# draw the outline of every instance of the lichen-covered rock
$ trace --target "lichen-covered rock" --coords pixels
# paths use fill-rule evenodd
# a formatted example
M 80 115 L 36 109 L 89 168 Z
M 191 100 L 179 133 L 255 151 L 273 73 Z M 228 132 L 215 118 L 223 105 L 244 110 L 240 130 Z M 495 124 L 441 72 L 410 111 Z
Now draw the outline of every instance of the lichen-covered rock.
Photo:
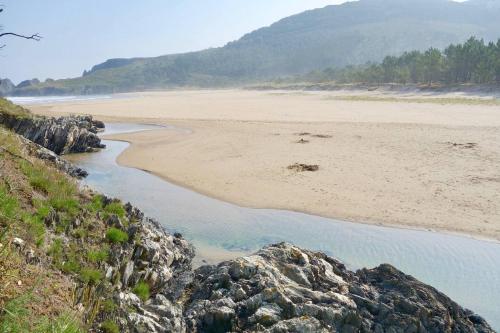
M 59 155 L 71 153 L 91 152 L 104 147 L 96 133 L 103 128 L 103 123 L 99 121 L 94 121 L 92 116 L 74 116 L 55 118 L 34 116 L 32 117 L 20 117 L 8 114 L 4 114 L 0 113 L 0 123 L 26 138 L 50 150 Z
M 382 332 L 494 332 L 484 320 L 450 300 L 447 296 L 388 265 L 352 272 L 339 262 L 323 254 L 302 250 L 294 246 L 285 243 L 267 247 L 254 255 L 222 263 L 217 266 L 204 266 L 195 271 L 195 278 L 191 286 L 192 292 L 190 299 L 185 303 L 185 319 L 189 332 Z

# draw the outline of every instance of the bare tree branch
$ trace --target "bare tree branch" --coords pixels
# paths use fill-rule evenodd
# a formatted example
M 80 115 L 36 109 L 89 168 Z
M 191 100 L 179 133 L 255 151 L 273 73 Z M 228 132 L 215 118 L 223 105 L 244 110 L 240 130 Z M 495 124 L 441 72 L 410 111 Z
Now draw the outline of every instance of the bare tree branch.
M 34 34 L 30 36 L 22 35 L 14 33 L 8 32 L 6 33 L 2 33 L 0 34 L 0 38 L 6 36 L 13 36 L 21 38 L 35 40 L 35 41 L 39 41 L 43 38 L 38 34 Z
M 11 36 L 25 39 L 39 41 L 43 38 L 37 33 L 32 35 L 24 35 L 11 32 L 7 32 L 5 33 L 0 33 L 0 38 L 7 36 Z M 1 46 L 0 44 L 0 49 L 4 48 L 7 45 L 3 44 Z M 2 13 L 4 9 L 2 8 L 0 8 L 0 13 Z M 2 30 L 2 26 L 0 26 L 0 30 Z M 0 5 L 0 6 L 4 6 L 2 5 Z

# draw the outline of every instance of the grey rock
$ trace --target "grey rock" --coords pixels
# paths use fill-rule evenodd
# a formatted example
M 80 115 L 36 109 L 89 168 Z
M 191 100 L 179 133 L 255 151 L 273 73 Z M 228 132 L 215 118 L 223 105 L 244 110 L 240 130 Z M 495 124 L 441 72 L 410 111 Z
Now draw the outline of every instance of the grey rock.
M 101 142 L 101 140 L 96 134 L 96 125 L 101 126 L 100 122 L 96 123 L 91 116 L 75 116 L 55 118 L 43 117 L 36 116 L 30 117 L 19 117 L 8 114 L 4 114 L 0 113 L 0 123 L 11 129 L 22 136 L 59 155 L 71 153 L 92 152 L 105 147 Z
M 14 239 L 13 237 L 12 244 L 19 248 L 23 249 L 25 245 L 25 241 L 23 239 L 15 237 Z
M 254 255 L 222 263 L 217 266 L 207 266 L 196 269 L 193 282 L 189 287 L 192 296 L 184 305 L 184 318 L 189 332 L 347 332 L 494 332 L 482 318 L 459 306 L 443 294 L 388 265 L 383 265 L 374 269 L 351 272 L 340 262 L 323 254 L 304 250 L 289 244 L 283 243 L 264 248 Z

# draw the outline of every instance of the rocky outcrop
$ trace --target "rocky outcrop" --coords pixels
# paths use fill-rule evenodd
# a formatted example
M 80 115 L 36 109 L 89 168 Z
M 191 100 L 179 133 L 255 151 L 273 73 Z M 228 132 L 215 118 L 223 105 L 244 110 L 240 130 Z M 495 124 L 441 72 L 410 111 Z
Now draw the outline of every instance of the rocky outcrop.
M 112 258 L 120 265 L 108 268 L 108 274 L 113 278 L 120 277 L 119 284 L 121 289 L 116 298 L 116 302 L 121 310 L 121 326 L 123 331 L 134 332 L 181 332 L 185 331 L 181 296 L 184 294 L 186 284 L 191 281 L 191 263 L 194 256 L 194 248 L 179 234 L 171 235 L 164 232 L 161 226 L 154 221 L 146 218 L 140 226 L 128 230 L 129 235 L 136 233 L 136 243 L 126 253 L 113 253 Z M 152 297 L 145 302 L 133 293 L 133 288 L 140 280 L 147 283 L 152 293 Z
M 156 220 L 145 217 L 141 211 L 129 204 L 125 204 L 126 218 L 119 218 L 115 215 L 111 215 L 107 219 L 108 226 L 123 230 L 128 236 L 128 241 L 124 243 L 114 243 L 109 250 L 109 257 L 102 269 L 105 273 L 105 278 L 110 284 L 112 290 L 107 294 L 112 296 L 114 302 L 117 306 L 117 312 L 108 317 L 103 312 L 93 321 L 96 330 L 101 326 L 98 324 L 110 318 L 118 324 L 121 332 L 185 332 L 185 326 L 183 318 L 182 299 L 185 292 L 186 285 L 192 281 L 192 260 L 194 256 L 194 247 L 178 234 L 169 235 Z M 134 288 L 139 282 L 147 283 L 151 295 L 147 300 L 139 298 L 134 292 Z M 104 208 L 116 201 L 102 196 Z M 80 289 L 78 299 L 84 299 L 86 290 Z
M 202 267 L 195 271 L 195 277 L 191 287 L 191 295 L 185 306 L 185 318 L 188 332 L 385 332 L 494 332 L 483 319 L 453 302 L 445 295 L 388 265 L 369 270 L 364 269 L 354 273 L 346 269 L 343 264 L 323 254 L 303 250 L 285 243 L 270 246 L 251 256 L 226 262 L 219 265 Z
M 42 160 L 47 161 L 53 165 L 59 170 L 64 172 L 69 175 L 76 178 L 84 178 L 88 176 L 88 172 L 83 169 L 78 167 L 70 162 L 69 162 L 53 152 L 45 148 L 26 139 L 26 147 L 29 147 L 30 154 Z
M 342 263 L 321 253 L 307 251 L 286 243 L 269 246 L 251 256 L 225 262 L 215 266 L 203 266 L 191 272 L 191 260 L 194 254 L 189 244 L 178 235 L 172 236 L 165 233 L 158 224 L 146 219 L 135 232 L 139 232 L 140 236 L 134 244 L 113 254 L 116 265 L 108 268 L 107 276 L 113 281 L 118 276 L 120 291 L 115 299 L 122 310 L 120 325 L 123 332 L 338 332 L 476 332 L 487 333 L 494 332 L 484 320 L 470 311 L 462 308 L 445 295 L 388 265 L 382 265 L 374 269 L 363 269 L 356 272 L 349 271 Z M 139 281 L 147 281 L 154 291 L 150 299 L 145 302 L 129 290 Z
M 4 114 L 0 113 L 0 123 L 13 130 L 24 137 L 50 150 L 59 155 L 70 153 L 91 152 L 104 147 L 96 133 L 105 126 L 101 121 L 93 120 L 92 116 L 75 116 L 55 118 L 43 117 L 20 117 L 8 114 Z

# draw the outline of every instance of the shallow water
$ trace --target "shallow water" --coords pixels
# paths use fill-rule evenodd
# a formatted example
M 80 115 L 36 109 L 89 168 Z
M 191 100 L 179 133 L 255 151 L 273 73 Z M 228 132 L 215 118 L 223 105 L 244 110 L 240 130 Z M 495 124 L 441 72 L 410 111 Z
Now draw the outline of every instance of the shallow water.
M 130 202 L 139 207 L 149 216 L 156 218 L 171 232 L 180 232 L 196 246 L 201 256 L 211 262 L 254 251 L 267 244 L 283 241 L 288 241 L 305 248 L 323 251 L 345 262 L 350 268 L 373 267 L 383 263 L 389 263 L 442 291 L 463 306 L 471 309 L 487 319 L 496 330 L 500 330 L 500 244 L 463 237 L 438 233 L 357 224 L 282 210 L 244 208 L 208 197 L 172 184 L 141 170 L 119 166 L 116 162 L 117 156 L 129 146 L 127 142 L 105 141 L 107 149 L 97 153 L 74 156 L 70 158 L 91 174 L 84 182 L 93 188 L 106 194 Z M 144 125 L 108 124 L 106 134 L 159 128 L 155 126 Z

